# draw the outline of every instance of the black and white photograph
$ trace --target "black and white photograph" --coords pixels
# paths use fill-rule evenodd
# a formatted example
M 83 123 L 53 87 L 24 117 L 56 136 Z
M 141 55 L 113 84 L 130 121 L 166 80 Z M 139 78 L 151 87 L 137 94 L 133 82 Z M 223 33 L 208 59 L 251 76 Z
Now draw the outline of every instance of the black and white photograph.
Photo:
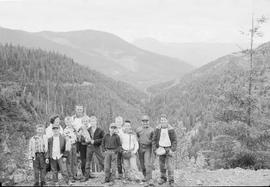
M 0 186 L 36 186 L 155 187 L 205 186 L 270 186 L 270 0 L 0 0 Z

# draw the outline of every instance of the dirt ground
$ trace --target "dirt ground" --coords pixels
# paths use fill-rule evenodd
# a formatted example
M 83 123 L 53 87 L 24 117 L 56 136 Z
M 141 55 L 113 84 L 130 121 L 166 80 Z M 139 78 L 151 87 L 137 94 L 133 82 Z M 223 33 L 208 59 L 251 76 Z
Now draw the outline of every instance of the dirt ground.
M 202 169 L 191 169 L 175 170 L 175 186 L 270 186 L 270 170 L 256 170 L 258 171 L 250 170 L 246 170 L 239 168 L 235 169 L 227 169 L 229 170 L 222 169 L 213 171 Z M 72 184 L 72 186 L 109 186 L 101 184 L 104 179 L 103 173 L 99 174 L 95 174 L 97 177 L 86 182 L 77 182 Z M 117 180 L 114 186 L 118 186 L 123 187 L 121 186 L 130 187 L 139 186 L 143 186 L 142 184 L 138 184 L 134 183 L 124 184 L 119 180 Z M 159 171 L 155 169 L 153 176 L 156 186 L 160 186 L 156 183 L 159 176 Z M 26 186 L 33 185 L 31 184 L 19 184 Z M 49 181 L 47 185 L 50 185 Z M 167 186 L 167 184 L 161 186 Z

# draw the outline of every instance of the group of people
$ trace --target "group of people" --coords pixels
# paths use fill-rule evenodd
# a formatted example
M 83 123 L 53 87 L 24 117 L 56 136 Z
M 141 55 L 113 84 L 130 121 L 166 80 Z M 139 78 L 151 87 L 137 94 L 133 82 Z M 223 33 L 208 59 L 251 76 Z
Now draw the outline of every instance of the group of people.
M 109 125 L 109 133 L 105 134 L 104 130 L 98 127 L 98 119 L 94 116 L 88 117 L 84 112 L 83 106 L 77 105 L 75 109 L 75 115 L 64 117 L 65 129 L 60 124 L 60 118 L 57 114 L 50 119 L 50 124 L 46 129 L 44 134 L 44 125 L 38 124 L 36 128 L 36 135 L 30 139 L 29 148 L 29 157 L 33 162 L 35 186 L 45 186 L 45 177 L 48 165 L 53 174 L 53 183 L 58 184 L 58 171 L 62 175 L 66 185 L 69 185 L 77 180 L 84 182 L 93 177 L 91 173 L 91 165 L 94 153 L 102 170 L 104 170 L 105 176 L 103 183 L 109 183 L 109 185 L 113 185 L 117 176 L 125 183 L 129 181 L 135 181 L 139 183 L 145 184 L 145 186 L 155 186 L 152 178 L 153 160 L 153 156 L 158 156 L 161 176 L 158 182 L 160 185 L 168 181 L 170 186 L 174 185 L 173 155 L 177 147 L 177 140 L 175 130 L 169 123 L 165 114 L 160 115 L 160 123 L 154 128 L 150 127 L 148 115 L 143 115 L 141 119 L 142 125 L 134 131 L 130 120 L 125 120 L 120 116 L 116 117 L 114 122 Z M 81 168 L 82 176 L 78 176 L 77 168 Z M 137 163 L 137 155 L 139 160 L 141 171 L 139 171 Z M 168 178 L 166 172 L 166 171 L 168 171 Z

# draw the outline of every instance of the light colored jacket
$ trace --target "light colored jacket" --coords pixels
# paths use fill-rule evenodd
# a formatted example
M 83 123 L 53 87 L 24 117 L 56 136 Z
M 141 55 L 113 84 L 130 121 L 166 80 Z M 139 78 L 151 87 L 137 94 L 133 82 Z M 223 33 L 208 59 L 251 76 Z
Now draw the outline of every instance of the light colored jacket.
M 122 146 L 122 149 L 128 151 L 132 151 L 133 154 L 134 152 L 134 154 L 138 151 L 139 145 L 136 135 L 131 133 L 125 133 L 121 134 L 120 138 Z
M 29 159 L 35 159 L 35 153 L 40 151 L 46 153 L 48 149 L 48 145 L 47 138 L 45 135 L 42 136 L 40 140 L 41 140 L 40 145 L 41 143 L 41 150 L 36 150 L 36 145 L 35 147 L 36 140 L 34 139 L 39 138 L 40 138 L 40 137 L 36 135 L 32 137 L 29 142 Z

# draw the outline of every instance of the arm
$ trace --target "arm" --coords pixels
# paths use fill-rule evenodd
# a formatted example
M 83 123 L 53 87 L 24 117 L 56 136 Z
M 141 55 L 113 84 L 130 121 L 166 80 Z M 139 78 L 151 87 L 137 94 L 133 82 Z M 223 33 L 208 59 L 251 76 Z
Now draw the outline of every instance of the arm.
M 106 135 L 105 135 L 102 140 L 101 146 L 102 152 L 103 152 L 107 151 L 105 149 L 105 143 Z
M 33 151 L 33 139 L 31 138 L 29 142 L 29 157 L 27 158 L 32 159 L 33 159 L 34 156 Z
M 158 147 L 156 142 L 157 138 L 157 136 L 158 132 L 157 134 L 158 129 L 155 129 L 152 133 L 152 147 L 154 154 L 157 148 Z
M 134 148 L 133 153 L 135 154 L 138 150 L 139 149 L 139 145 L 136 135 L 133 136 Z
M 49 138 L 47 142 L 48 145 L 47 146 L 48 149 L 45 155 L 46 159 L 50 159 L 49 158 L 51 154 L 51 138 Z
M 171 145 L 171 149 L 174 153 L 176 151 L 177 143 L 177 139 L 176 134 L 174 129 L 172 130 L 171 131 L 170 135 Z
M 64 149 L 63 156 L 61 157 L 66 158 L 67 158 L 68 154 L 68 151 L 66 150 L 67 146 L 66 147 L 67 142 L 65 137 L 63 137 L 63 144 L 64 148 L 62 149 Z
M 98 139 L 94 140 L 94 145 L 100 146 L 102 142 L 104 135 L 104 131 L 102 130 L 100 130 L 100 134 Z
M 120 137 L 118 136 L 116 136 L 116 141 L 117 147 L 116 152 L 118 152 L 116 153 L 121 152 L 122 149 Z

